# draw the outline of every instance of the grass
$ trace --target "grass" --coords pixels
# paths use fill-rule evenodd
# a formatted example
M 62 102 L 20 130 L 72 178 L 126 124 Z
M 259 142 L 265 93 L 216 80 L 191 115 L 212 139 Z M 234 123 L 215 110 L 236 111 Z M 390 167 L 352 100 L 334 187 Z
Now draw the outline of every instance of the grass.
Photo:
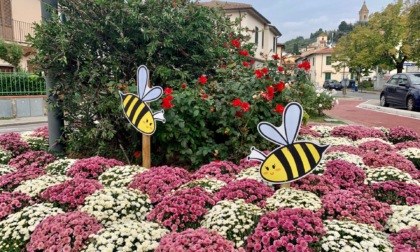
M 310 116 L 309 121 L 311 123 L 323 123 L 340 124 L 346 124 L 346 123 L 337 119 L 330 117 L 326 115 L 321 116 L 313 115 L 314 116 Z

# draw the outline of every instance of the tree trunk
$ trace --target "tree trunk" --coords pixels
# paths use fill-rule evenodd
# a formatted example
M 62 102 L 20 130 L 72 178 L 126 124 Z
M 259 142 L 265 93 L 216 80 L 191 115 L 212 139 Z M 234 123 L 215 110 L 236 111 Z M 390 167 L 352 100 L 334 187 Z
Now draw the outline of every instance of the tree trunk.
M 397 73 L 402 73 L 402 71 L 404 67 L 404 61 L 400 62 L 399 61 L 396 65 Z

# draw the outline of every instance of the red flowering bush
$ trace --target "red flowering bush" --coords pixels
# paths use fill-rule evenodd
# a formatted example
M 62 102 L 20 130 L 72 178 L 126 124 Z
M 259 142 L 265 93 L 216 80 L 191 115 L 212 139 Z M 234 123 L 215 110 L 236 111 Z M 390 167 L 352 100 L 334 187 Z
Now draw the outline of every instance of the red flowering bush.
M 26 180 L 34 179 L 46 174 L 46 171 L 42 169 L 37 168 L 27 167 L 28 168 L 23 168 L 18 171 L 9 173 L 0 177 L 0 188 L 8 191 L 12 191 L 14 189 L 22 182 Z
M 348 145 L 333 145 L 335 146 L 331 146 L 327 149 L 326 154 L 333 152 L 345 152 L 351 154 L 357 155 L 361 155 L 361 150 L 358 148 L 354 146 Z
M 326 164 L 327 168 L 324 173 L 324 176 L 329 176 L 333 179 L 334 183 L 338 185 L 341 189 L 345 189 L 356 188 L 363 186 L 366 175 L 364 171 L 360 168 L 353 164 L 343 160 L 331 160 Z
M 323 214 L 323 218 L 330 219 L 338 219 L 336 220 L 348 219 L 367 224 L 371 224 L 381 230 L 386 222 L 388 217 L 392 212 L 391 208 L 388 204 L 378 201 L 371 197 L 367 193 L 363 193 L 359 191 L 337 190 L 324 195 L 321 199 L 323 207 L 319 212 Z
M 24 168 L 26 167 L 37 168 L 41 168 L 41 169 L 47 166 L 47 165 L 55 160 L 54 156 L 44 151 L 29 151 L 27 152 L 19 155 L 9 161 L 8 164 L 9 165 L 19 170 Z
M 402 229 L 397 233 L 391 233 L 389 237 L 389 239 L 394 246 L 393 252 L 416 252 L 420 251 L 420 228 L 416 226 L 415 226 L 408 229 Z
M 30 135 L 30 136 L 34 137 L 38 137 L 42 138 L 47 139 L 49 138 L 48 127 L 49 126 L 44 126 L 40 127 L 34 130 Z
M 420 141 L 407 141 L 405 142 L 401 142 L 394 145 L 395 148 L 399 150 L 409 148 L 419 148 L 420 150 Z
M 97 178 L 106 170 L 114 166 L 121 166 L 125 164 L 120 161 L 113 159 L 109 159 L 102 157 L 97 156 L 94 157 L 77 160 L 66 173 L 66 175 L 76 178 L 82 178 L 93 179 Z
M 241 171 L 241 167 L 229 161 L 223 161 L 219 162 L 212 162 L 208 164 L 202 166 L 192 175 L 193 179 L 198 179 L 203 178 L 207 176 L 209 177 L 213 177 L 217 179 L 225 182 L 229 182 L 236 178 L 236 174 L 237 174 Z
M 21 136 L 17 133 L 12 132 L 10 133 L 1 134 L 0 137 L 0 146 L 9 151 L 13 153 L 11 154 L 15 157 L 25 152 L 30 150 L 30 147 L 28 143 L 21 140 Z
M 266 199 L 274 194 L 274 190 L 262 182 L 257 181 L 253 179 L 242 179 L 230 182 L 225 186 L 218 191 L 215 195 L 217 201 L 223 200 L 244 199 L 246 203 L 252 203 L 262 208 L 265 207 L 266 202 L 265 201 Z
M 176 231 L 182 231 L 189 228 L 198 228 L 203 217 L 211 207 L 215 205 L 217 201 L 212 197 L 214 196 L 200 187 L 196 187 L 188 189 L 176 191 L 174 194 L 167 196 L 160 202 L 156 206 L 147 216 L 147 220 L 151 221 L 155 221 L 175 232 Z
M 379 130 L 366 127 L 362 126 L 357 126 L 351 125 L 353 126 L 341 126 L 333 127 L 335 128 L 331 131 L 330 135 L 336 137 L 345 137 L 349 138 L 354 141 L 357 140 L 364 138 L 374 138 L 387 139 L 385 133 Z
M 48 187 L 48 188 L 38 196 L 43 200 L 51 202 L 55 205 L 65 210 L 70 209 L 74 209 L 83 204 L 86 197 L 92 194 L 97 190 L 104 188 L 98 181 L 90 179 L 78 178 L 73 178 L 75 179 L 68 180 L 61 184 L 56 185 Z
M 389 144 L 383 142 L 378 140 L 372 140 L 374 141 L 369 141 L 359 144 L 358 148 L 361 150 L 361 153 L 368 152 L 368 151 L 379 152 L 388 152 L 396 150 L 394 148 L 394 147 Z
M 47 217 L 40 223 L 36 227 L 29 242 L 26 246 L 26 250 L 29 252 L 44 251 L 81 251 L 89 241 L 89 236 L 92 234 L 96 234 L 102 227 L 94 217 L 90 217 L 87 213 L 76 211 L 74 212 L 69 212 Z
M 302 190 L 307 191 L 309 191 L 316 194 L 316 195 L 320 197 L 332 191 L 340 189 L 341 188 L 337 185 L 335 180 L 330 176 L 326 175 L 322 176 L 314 174 L 309 174 L 303 178 L 298 180 L 291 183 L 291 187 Z
M 387 182 L 375 183 L 371 184 L 370 187 L 372 192 L 371 193 L 373 197 L 382 202 L 394 205 L 413 205 L 420 204 L 420 186 L 403 182 L 395 181 L 385 181 Z
M 192 229 L 188 229 L 184 231 L 179 233 L 173 232 L 164 236 L 160 241 L 159 245 L 155 251 L 158 252 L 177 251 L 190 252 L 205 251 L 224 252 L 228 251 L 233 252 L 239 251 L 235 247 L 233 243 L 217 233 L 217 231 L 209 230 L 202 228 L 196 230 Z
M 159 202 L 174 189 L 175 189 L 191 180 L 190 175 L 186 170 L 176 167 L 162 166 L 160 167 L 153 167 L 149 170 L 135 176 L 133 182 L 129 184 L 128 188 L 138 189 L 144 193 L 148 194 L 152 203 L 157 203 Z
M 323 228 L 323 221 L 316 214 L 309 210 L 297 208 L 295 209 L 281 208 L 275 212 L 269 212 L 262 216 L 252 235 L 248 236 L 246 250 L 251 252 L 252 251 L 320 251 L 320 239 L 325 232 Z
M 395 144 L 398 143 L 410 141 L 416 141 L 420 140 L 418 133 L 409 128 L 402 126 L 395 126 L 397 127 L 390 128 L 388 135 L 388 139 Z
M 34 203 L 31 198 L 27 195 L 19 192 L 4 192 L 0 194 L 0 221 L 7 217 L 10 214 L 14 213 L 27 206 L 34 204 Z
M 380 167 L 391 166 L 397 168 L 410 174 L 414 178 L 420 178 L 420 175 L 416 168 L 414 164 L 402 155 L 394 152 L 381 152 L 377 153 L 373 152 L 368 152 L 363 155 L 363 160 L 365 164 L 371 167 Z

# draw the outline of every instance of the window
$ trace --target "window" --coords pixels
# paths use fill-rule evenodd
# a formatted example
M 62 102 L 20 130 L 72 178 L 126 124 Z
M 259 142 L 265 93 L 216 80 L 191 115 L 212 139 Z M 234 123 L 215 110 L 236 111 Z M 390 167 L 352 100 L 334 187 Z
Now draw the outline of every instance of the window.
M 388 82 L 388 83 L 393 85 L 397 85 L 399 77 L 401 76 L 399 75 L 394 75 Z
M 408 80 L 406 76 L 402 75 L 401 75 L 399 80 L 399 84 L 403 85 L 407 85 L 408 84 Z
M 258 45 L 258 41 L 259 31 L 258 27 L 255 27 L 255 45 Z
M 331 78 L 331 73 L 325 73 L 325 80 L 330 80 Z
M 326 65 L 331 65 L 331 56 L 326 56 Z
M 315 66 L 315 56 L 312 60 L 312 66 Z
M 275 36 L 273 39 L 273 51 L 275 55 L 277 53 L 276 38 Z
M 261 46 L 263 49 L 264 47 L 264 29 L 262 32 Z

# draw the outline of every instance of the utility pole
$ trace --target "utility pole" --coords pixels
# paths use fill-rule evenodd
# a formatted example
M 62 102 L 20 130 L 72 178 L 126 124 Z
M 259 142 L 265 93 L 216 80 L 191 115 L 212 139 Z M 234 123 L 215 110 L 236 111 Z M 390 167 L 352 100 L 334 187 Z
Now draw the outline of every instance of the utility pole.
M 48 122 L 49 144 L 49 151 L 55 153 L 59 153 L 63 152 L 63 146 L 58 141 L 62 135 L 62 129 L 64 126 L 63 116 L 63 112 L 59 109 L 54 107 L 48 109 Z M 47 97 L 47 101 L 54 104 L 57 100 L 57 96 L 51 93 L 51 89 L 55 86 L 55 75 L 53 71 L 49 69 L 45 69 L 46 91 Z M 42 22 L 48 22 L 51 18 L 51 11 L 57 10 L 58 6 L 58 0 L 41 0 L 41 6 Z

